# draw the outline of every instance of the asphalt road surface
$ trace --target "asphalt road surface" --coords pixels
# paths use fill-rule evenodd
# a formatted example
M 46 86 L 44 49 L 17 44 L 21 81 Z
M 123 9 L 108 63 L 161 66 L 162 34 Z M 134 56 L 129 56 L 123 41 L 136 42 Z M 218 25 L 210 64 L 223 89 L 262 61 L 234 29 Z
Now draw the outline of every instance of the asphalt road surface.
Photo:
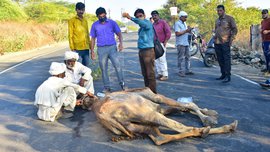
M 241 152 L 252 151 L 259 151 L 263 152 L 270 151 L 270 91 L 262 89 L 252 81 L 262 80 L 263 78 L 254 78 L 248 67 L 242 66 L 233 67 L 233 73 L 238 75 L 232 75 L 232 81 L 228 84 L 224 84 L 214 79 L 220 76 L 218 68 L 206 68 L 201 61 L 195 58 L 192 59 L 192 69 L 195 75 L 182 78 L 177 75 L 177 54 L 175 48 L 168 48 L 167 56 L 169 72 L 169 81 L 157 82 L 159 93 L 174 99 L 181 97 L 193 97 L 195 103 L 202 107 L 216 110 L 219 114 L 219 126 L 238 120 L 239 124 L 236 132 L 227 134 L 211 135 L 205 138 L 188 138 L 170 143 L 160 146 L 155 146 L 149 138 L 137 140 L 127 141 L 123 141 L 115 143 L 110 140 L 114 135 L 101 126 L 91 111 L 85 111 L 79 108 L 76 108 L 74 117 L 69 119 L 60 119 L 55 122 L 46 122 L 38 120 L 36 115 L 37 109 L 33 104 L 35 92 L 38 86 L 49 77 L 48 69 L 52 61 L 63 62 L 63 52 L 68 49 L 68 42 L 50 47 L 37 50 L 39 51 L 10 54 L 0 57 L 0 103 L 0 151 L 6 152 L 13 151 L 43 151 L 50 152 L 61 151 L 65 152 L 74 151 L 96 151 L 100 152 L 105 151 L 181 151 L 195 152 L 200 151 L 206 152 L 222 151 L 237 151 Z M 125 50 L 120 56 L 124 71 L 126 82 L 129 88 L 143 87 L 144 85 L 138 60 L 138 54 L 136 41 L 138 36 L 134 33 L 124 34 L 124 40 Z M 190 114 L 179 114 L 170 116 L 170 117 L 185 124 L 200 127 L 202 125 L 197 117 Z M 110 65 L 110 76 L 113 86 L 113 90 L 120 90 L 115 74 L 114 70 Z M 98 79 L 95 83 L 96 92 L 102 91 L 102 81 Z M 251 78 L 251 82 L 242 78 Z

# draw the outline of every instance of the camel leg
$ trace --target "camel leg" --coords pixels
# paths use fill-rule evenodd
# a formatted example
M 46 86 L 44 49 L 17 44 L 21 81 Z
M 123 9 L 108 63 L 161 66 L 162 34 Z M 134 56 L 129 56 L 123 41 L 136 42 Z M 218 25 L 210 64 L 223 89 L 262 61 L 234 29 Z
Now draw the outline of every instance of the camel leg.
M 157 129 L 155 129 L 155 134 L 149 134 L 148 136 L 153 140 L 156 145 L 160 145 L 173 141 L 189 137 L 205 137 L 209 134 L 222 134 L 231 132 L 235 131 L 237 127 L 238 121 L 234 121 L 234 122 L 228 125 L 225 125 L 221 127 L 217 128 L 212 128 L 208 127 L 202 128 L 193 128 L 192 130 L 178 134 L 171 135 L 159 133 L 161 132 Z
M 176 107 L 179 108 L 180 111 L 191 111 L 192 114 L 196 114 L 201 120 L 204 126 L 213 126 L 217 124 L 217 112 L 213 110 L 203 109 L 199 108 L 195 103 L 190 103 L 186 104 L 180 103 L 170 98 L 168 98 L 162 95 L 153 93 L 149 88 L 145 88 L 141 89 L 135 89 L 131 91 L 153 102 L 160 104 L 165 104 L 172 107 Z
M 174 120 L 168 118 L 161 114 L 162 113 L 156 112 L 150 112 L 152 113 L 145 114 L 143 118 L 136 121 L 135 119 L 134 122 L 136 122 L 147 125 L 161 126 L 169 129 L 180 133 L 181 132 L 185 132 L 193 129 L 194 127 L 185 126 L 185 125 L 178 122 Z
M 172 135 L 166 134 L 161 133 L 158 128 L 155 128 L 155 134 L 148 134 L 148 135 L 156 145 L 160 145 L 173 141 L 178 140 L 189 137 L 206 137 L 208 134 L 210 130 L 210 129 L 209 125 L 208 127 L 200 128 L 194 128 L 191 130 L 181 133 Z

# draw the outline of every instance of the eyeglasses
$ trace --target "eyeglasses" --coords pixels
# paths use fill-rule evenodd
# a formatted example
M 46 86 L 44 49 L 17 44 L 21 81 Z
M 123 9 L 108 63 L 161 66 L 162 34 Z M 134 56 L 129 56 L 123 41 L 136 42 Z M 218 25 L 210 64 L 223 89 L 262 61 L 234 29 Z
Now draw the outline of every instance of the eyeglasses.
M 140 18 L 144 16 L 143 15 L 140 15 L 136 16 L 136 18 Z

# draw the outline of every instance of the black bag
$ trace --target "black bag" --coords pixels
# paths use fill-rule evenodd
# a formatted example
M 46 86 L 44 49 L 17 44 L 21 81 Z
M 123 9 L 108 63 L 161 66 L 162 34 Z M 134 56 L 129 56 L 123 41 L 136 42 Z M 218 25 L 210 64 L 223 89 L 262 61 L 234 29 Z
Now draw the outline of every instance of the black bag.
M 156 38 L 156 40 L 154 40 L 154 44 L 155 58 L 157 59 L 161 57 L 164 53 L 164 49 L 159 40 L 158 41 L 158 37 L 156 33 L 155 28 L 154 30 Z

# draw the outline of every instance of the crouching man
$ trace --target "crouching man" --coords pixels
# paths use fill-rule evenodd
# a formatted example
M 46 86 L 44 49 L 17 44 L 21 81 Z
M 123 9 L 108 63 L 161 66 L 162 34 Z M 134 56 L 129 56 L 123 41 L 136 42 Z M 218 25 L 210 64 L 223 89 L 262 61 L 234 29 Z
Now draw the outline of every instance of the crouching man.
M 66 70 L 65 77 L 64 79 L 69 81 L 70 82 L 80 85 L 81 87 L 85 87 L 90 93 L 94 94 L 93 77 L 91 76 L 92 70 L 89 68 L 83 65 L 79 62 L 77 62 L 79 58 L 79 56 L 76 52 L 68 51 L 66 52 L 65 53 L 65 59 L 64 61 L 66 65 Z M 78 95 L 78 92 L 77 93 Z
M 83 94 L 87 95 L 91 97 L 94 97 L 94 95 L 86 90 L 87 89 L 76 84 L 70 82 L 64 79 L 65 75 L 66 68 L 65 64 L 61 63 L 53 62 L 52 61 L 49 72 L 52 75 L 48 79 L 41 84 L 38 88 L 35 95 L 35 101 L 34 105 L 38 106 L 38 110 L 37 114 L 39 119 L 46 121 L 53 121 L 63 115 L 62 111 L 66 110 L 69 111 L 73 111 L 76 105 L 80 105 L 80 100 L 77 101 L 76 98 L 77 97 L 76 92 L 79 92 Z M 73 113 L 69 113 L 69 117 L 71 117 Z

